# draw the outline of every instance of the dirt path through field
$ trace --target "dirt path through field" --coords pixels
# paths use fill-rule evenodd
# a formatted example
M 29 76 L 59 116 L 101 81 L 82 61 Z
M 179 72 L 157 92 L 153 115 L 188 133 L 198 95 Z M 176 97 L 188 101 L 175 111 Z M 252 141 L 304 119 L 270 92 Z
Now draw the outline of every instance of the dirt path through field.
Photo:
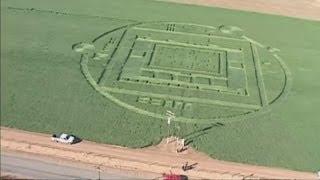
M 1 149 L 8 150 L 19 151 L 73 160 L 91 164 L 99 164 L 103 166 L 122 169 L 156 173 L 160 174 L 164 172 L 170 172 L 185 174 L 191 177 L 200 178 L 215 178 L 242 179 L 246 177 L 265 178 L 283 178 L 316 179 L 316 174 L 304 172 L 300 172 L 282 169 L 264 167 L 221 161 L 213 159 L 201 153 L 196 152 L 191 149 L 178 155 L 174 150 L 174 143 L 167 144 L 164 142 L 156 146 L 140 149 L 133 149 L 110 145 L 100 144 L 86 141 L 73 145 L 66 145 L 50 142 L 50 135 L 38 133 L 34 133 L 1 127 Z M 186 161 L 190 164 L 197 163 L 195 169 L 185 172 L 181 171 L 181 167 Z
M 320 0 L 158 0 L 161 1 L 169 1 L 179 3 L 194 4 L 208 6 L 220 7 L 224 8 L 241 10 L 257 12 L 287 16 L 295 17 L 299 18 L 315 20 L 320 20 Z

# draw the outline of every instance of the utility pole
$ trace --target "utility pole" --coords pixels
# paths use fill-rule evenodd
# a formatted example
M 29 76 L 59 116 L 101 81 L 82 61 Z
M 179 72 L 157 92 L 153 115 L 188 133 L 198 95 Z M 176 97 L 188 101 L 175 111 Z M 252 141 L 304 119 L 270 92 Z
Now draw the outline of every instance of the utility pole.
M 101 180 L 101 164 L 100 164 L 97 166 L 96 167 L 98 171 L 98 180 Z

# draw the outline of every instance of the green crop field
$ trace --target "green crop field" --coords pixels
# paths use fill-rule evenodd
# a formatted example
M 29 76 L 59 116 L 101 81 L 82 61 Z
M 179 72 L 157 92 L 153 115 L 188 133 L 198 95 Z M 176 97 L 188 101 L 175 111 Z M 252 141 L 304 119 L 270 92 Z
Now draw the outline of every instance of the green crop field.
M 168 128 L 172 135 L 184 137 L 191 146 L 217 159 L 254 164 L 308 171 L 320 170 L 320 99 L 318 95 L 320 91 L 320 22 L 215 8 L 158 2 L 151 0 L 68 0 L 2 0 L 1 5 L 1 125 L 32 131 L 49 133 L 58 132 L 69 132 L 88 140 L 137 148 L 159 143 L 161 139 L 168 136 Z M 166 118 L 166 110 L 174 112 L 176 117 L 169 127 Z

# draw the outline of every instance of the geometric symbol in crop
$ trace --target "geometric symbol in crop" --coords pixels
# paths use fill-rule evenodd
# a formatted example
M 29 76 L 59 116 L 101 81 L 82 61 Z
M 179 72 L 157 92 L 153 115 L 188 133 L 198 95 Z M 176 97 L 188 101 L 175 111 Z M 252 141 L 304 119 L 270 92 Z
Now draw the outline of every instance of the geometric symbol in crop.
M 158 118 L 166 119 L 164 115 L 168 109 L 175 113 L 177 121 L 194 122 L 210 122 L 234 120 L 264 109 L 277 100 L 288 91 L 288 85 L 290 78 L 289 73 L 285 65 L 273 49 L 265 46 L 244 35 L 243 31 L 239 27 L 221 25 L 217 27 L 182 23 L 163 22 L 159 23 L 142 23 L 121 27 L 105 33 L 97 38 L 91 43 L 80 43 L 73 46 L 74 50 L 81 53 L 81 67 L 83 73 L 91 85 L 100 93 L 117 104 L 135 112 Z

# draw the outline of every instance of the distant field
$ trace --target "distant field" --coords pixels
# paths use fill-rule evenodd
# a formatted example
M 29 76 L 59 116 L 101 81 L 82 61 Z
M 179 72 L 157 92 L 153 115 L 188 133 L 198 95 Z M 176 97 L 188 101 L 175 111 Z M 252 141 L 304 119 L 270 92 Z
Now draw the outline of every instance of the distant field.
M 301 0 L 297 1 L 287 0 L 267 0 L 269 1 L 261 0 L 240 0 L 242 1 L 234 0 L 158 0 L 161 1 L 166 1 L 178 3 L 194 4 L 198 5 L 207 6 L 219 7 L 237 10 L 241 10 L 255 12 L 280 15 L 299 18 L 305 19 L 320 20 L 320 0 Z
M 169 135 L 165 113 L 169 110 L 175 113 L 176 119 L 171 125 L 170 133 L 186 138 L 197 149 L 219 159 L 255 164 L 290 168 L 298 170 L 315 171 L 319 168 L 320 156 L 319 131 L 320 123 L 317 108 L 320 104 L 320 99 L 317 95 L 320 89 L 319 77 L 320 37 L 320 22 L 214 8 L 156 2 L 148 0 L 111 0 L 77 1 L 3 0 L 1 10 L 1 123 L 4 126 L 49 133 L 66 131 L 74 133 L 83 138 L 99 142 L 115 144 L 131 147 L 142 147 L 157 143 L 164 137 Z

